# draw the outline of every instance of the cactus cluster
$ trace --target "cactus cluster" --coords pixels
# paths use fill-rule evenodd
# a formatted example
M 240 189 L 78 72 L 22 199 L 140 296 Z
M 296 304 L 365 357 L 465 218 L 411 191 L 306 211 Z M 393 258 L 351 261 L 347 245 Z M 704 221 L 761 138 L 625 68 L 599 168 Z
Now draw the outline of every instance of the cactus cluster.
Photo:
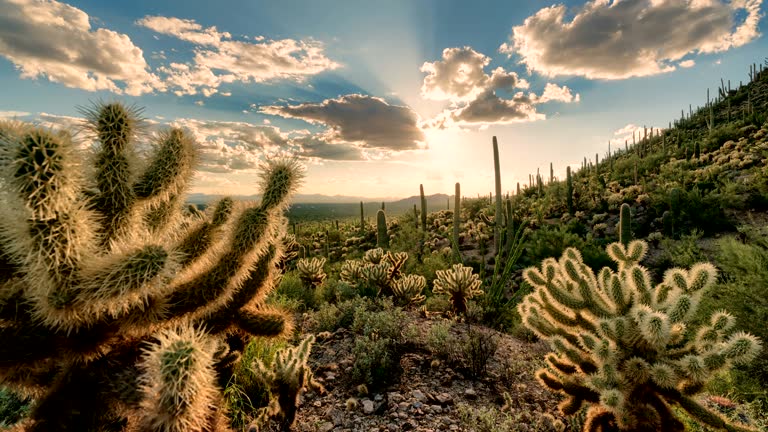
M 324 394 L 325 388 L 317 381 L 307 363 L 315 339 L 314 335 L 308 335 L 295 347 L 288 347 L 277 352 L 271 365 L 267 367 L 257 358 L 252 365 L 257 374 L 266 384 L 270 393 L 270 402 L 268 406 L 261 409 L 255 423 L 250 429 L 258 430 L 259 426 L 264 426 L 269 418 L 276 419 L 280 426 L 280 430 L 287 431 L 294 425 L 300 396 L 306 391 L 313 390 Z
M 315 288 L 321 285 L 327 276 L 323 268 L 327 259 L 314 257 L 310 259 L 306 258 L 299 259 L 296 264 L 296 268 L 300 279 L 308 286 Z
M 26 431 L 151 430 L 218 431 L 227 429 L 221 391 L 250 336 L 282 336 L 292 327 L 285 313 L 260 306 L 261 300 L 273 288 L 286 224 L 283 212 L 303 173 L 294 160 L 273 160 L 265 163 L 260 186 L 262 197 L 260 204 L 245 204 L 222 198 L 204 217 L 183 217 L 184 199 L 198 157 L 193 139 L 181 129 L 171 129 L 158 135 L 148 161 L 142 161 L 136 148 L 137 112 L 118 103 L 106 103 L 89 110 L 87 129 L 96 141 L 91 155 L 83 155 L 68 132 L 57 132 L 19 123 L 0 125 L 0 251 L 10 270 L 0 273 L 0 383 L 36 399 L 29 416 L 19 428 Z
M 568 247 L 559 260 L 552 258 L 544 260 L 540 268 L 529 268 L 524 271 L 524 279 L 535 288 L 518 307 L 523 323 L 541 338 L 549 341 L 555 352 L 547 356 L 547 366 L 536 373 L 542 385 L 567 396 L 560 408 L 565 415 L 574 415 L 585 403 L 589 408 L 584 431 L 632 430 L 685 431 L 683 423 L 674 416 L 671 406 L 676 405 L 700 422 L 716 428 L 732 431 L 748 430 L 729 424 L 697 403 L 693 397 L 712 376 L 734 364 L 749 362 L 761 349 L 761 342 L 752 335 L 733 331 L 734 318 L 726 312 L 717 312 L 696 329 L 693 318 L 702 297 L 715 282 L 716 270 L 710 263 L 695 264 L 690 270 L 675 268 L 667 271 L 661 283 L 653 285 L 648 270 L 639 264 L 649 248 L 645 242 L 636 239 L 625 246 L 619 242 L 610 244 L 606 251 L 618 266 L 618 273 L 606 267 L 596 274 L 585 265 L 578 250 Z
M 347 260 L 342 264 L 340 276 L 341 280 L 356 288 L 368 287 L 376 289 L 377 295 L 393 296 L 398 303 L 406 305 L 419 303 L 424 300 L 420 295 L 426 283 L 426 279 L 422 282 L 416 275 L 406 275 L 402 272 L 402 268 L 409 256 L 406 252 L 393 253 L 389 252 L 384 253 L 382 248 L 367 250 L 362 260 Z
M 467 310 L 467 301 L 474 297 L 485 293 L 479 288 L 482 282 L 477 274 L 474 274 L 471 267 L 466 267 L 460 264 L 455 264 L 449 269 L 436 271 L 436 278 L 433 283 L 433 293 L 438 294 L 444 294 L 449 296 L 451 300 L 454 312 L 457 314 L 464 314 Z

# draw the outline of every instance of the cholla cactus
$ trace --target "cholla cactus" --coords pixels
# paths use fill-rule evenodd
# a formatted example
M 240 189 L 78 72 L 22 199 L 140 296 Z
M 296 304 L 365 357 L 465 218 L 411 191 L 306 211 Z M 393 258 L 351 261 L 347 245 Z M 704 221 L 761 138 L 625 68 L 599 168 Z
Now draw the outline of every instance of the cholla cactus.
M 326 259 L 314 257 L 310 259 L 303 258 L 298 260 L 296 267 L 298 271 L 300 279 L 306 284 L 316 288 L 321 285 L 327 276 L 323 269 Z
M 420 275 L 407 275 L 399 279 L 394 281 L 392 285 L 393 296 L 397 304 L 405 306 L 413 305 L 417 305 L 423 302 L 427 298 L 421 293 L 426 286 L 426 279 Z
M 378 289 L 378 293 L 389 289 L 390 278 L 389 277 L 391 266 L 388 261 L 382 261 L 378 264 L 370 264 L 365 266 L 362 270 L 362 274 L 365 280 L 369 285 Z
M 365 252 L 363 259 L 365 263 L 375 264 L 379 264 L 385 256 L 383 248 L 374 248 L 376 249 L 371 249 Z
M 117 103 L 97 105 L 90 114 L 89 128 L 97 142 L 92 156 L 86 159 L 66 132 L 56 132 L 21 124 L 4 127 L 0 142 L 0 255 L 11 271 L 0 271 L 0 383 L 36 398 L 22 431 L 74 431 L 134 429 L 202 431 L 226 430 L 221 392 L 244 345 L 252 335 L 272 337 L 284 335 L 291 327 L 286 313 L 261 307 L 261 299 L 273 288 L 286 222 L 282 214 L 301 177 L 301 168 L 291 159 L 266 162 L 261 179 L 261 204 L 243 204 L 224 198 L 204 217 L 183 226 L 183 203 L 197 157 L 195 142 L 178 128 L 159 134 L 149 161 L 142 163 L 135 148 L 136 112 Z
M 269 405 L 261 409 L 256 424 L 264 424 L 268 418 L 276 418 L 280 424 L 281 430 L 289 431 L 294 423 L 300 396 L 304 392 L 308 390 L 315 390 L 321 393 L 325 392 L 324 387 L 315 380 L 312 372 L 307 363 L 315 339 L 314 335 L 307 335 L 297 347 L 291 347 L 278 351 L 269 369 L 258 359 L 253 363 L 253 367 L 270 389 L 271 396 Z
M 364 279 L 363 270 L 365 268 L 365 264 L 359 260 L 347 260 L 341 265 L 340 279 L 345 282 L 349 284 L 350 286 L 357 287 L 362 280 Z
M 465 267 L 460 264 L 455 264 L 448 270 L 438 270 L 436 273 L 436 278 L 433 283 L 434 287 L 432 291 L 436 294 L 445 294 L 450 296 L 453 306 L 454 312 L 461 315 L 467 311 L 467 301 L 477 296 L 485 293 L 479 288 L 482 282 L 477 275 L 472 273 L 472 267 Z
M 700 329 L 693 328 L 690 321 L 697 309 L 701 298 L 715 281 L 716 269 L 709 263 L 696 264 L 689 270 L 675 268 L 667 271 L 662 282 L 653 287 L 648 270 L 638 264 L 649 247 L 644 241 L 635 240 L 626 247 L 620 243 L 613 243 L 606 248 L 611 258 L 618 263 L 618 274 L 605 267 L 597 275 L 585 265 L 579 252 L 573 248 L 566 249 L 559 261 L 552 258 L 543 261 L 541 268 L 526 268 L 523 278 L 535 288 L 518 307 L 524 323 L 540 337 L 549 341 L 555 352 L 547 356 L 547 367 L 537 372 L 538 379 L 547 387 L 568 396 L 559 408 L 566 415 L 575 414 L 584 403 L 591 405 L 584 431 L 632 430 L 684 431 L 683 423 L 674 417 L 670 405 L 677 405 L 699 421 L 715 428 L 736 431 L 748 430 L 729 424 L 697 403 L 691 396 L 701 390 L 709 378 L 734 364 L 750 362 L 761 349 L 760 340 L 744 332 L 733 332 L 734 318 L 726 312 L 716 312 Z

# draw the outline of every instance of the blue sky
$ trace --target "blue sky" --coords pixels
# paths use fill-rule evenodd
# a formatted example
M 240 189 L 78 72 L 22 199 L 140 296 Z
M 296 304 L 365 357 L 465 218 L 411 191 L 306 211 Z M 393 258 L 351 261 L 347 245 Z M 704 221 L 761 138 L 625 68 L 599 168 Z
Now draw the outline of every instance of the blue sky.
M 294 154 L 306 163 L 308 176 L 300 192 L 378 197 L 413 196 L 423 182 L 427 193 L 452 193 L 454 182 L 461 182 L 464 195 L 487 194 L 492 188 L 491 136 L 499 137 L 503 190 L 512 190 L 538 168 L 547 173 L 551 161 L 560 177 L 567 165 L 578 166 L 583 157 L 606 152 L 609 139 L 619 147 L 639 127 L 664 127 L 689 105 L 704 105 L 707 87 L 715 94 L 721 78 L 746 82 L 749 63 L 763 61 L 767 46 L 760 30 L 766 9 L 761 0 L 633 0 L 554 3 L 538 1 L 277 1 L 135 1 L 131 2 L 0 0 L 0 117 L 15 117 L 53 127 L 76 125 L 79 107 L 97 100 L 120 100 L 143 107 L 150 132 L 172 125 L 184 127 L 197 138 L 204 156 L 191 192 L 254 194 L 259 161 L 279 154 Z

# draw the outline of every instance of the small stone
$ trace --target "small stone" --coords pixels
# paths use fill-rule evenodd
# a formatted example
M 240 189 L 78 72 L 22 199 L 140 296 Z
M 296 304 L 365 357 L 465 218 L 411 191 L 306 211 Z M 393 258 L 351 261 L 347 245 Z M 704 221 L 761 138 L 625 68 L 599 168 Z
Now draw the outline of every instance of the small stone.
M 477 394 L 475 390 L 471 388 L 469 388 L 465 390 L 464 395 L 467 399 L 473 400 L 477 399 Z
M 423 405 L 423 403 L 418 401 L 414 401 L 416 402 L 413 402 L 412 406 L 417 409 L 421 408 Z
M 363 409 L 364 413 L 369 415 L 373 413 L 374 411 L 374 402 L 368 399 L 366 399 L 362 401 Z
M 413 398 L 414 398 L 418 401 L 423 402 L 425 399 L 426 401 L 426 396 L 422 391 L 418 390 L 413 390 L 411 393 Z
M 374 401 L 376 401 L 378 402 L 383 400 L 383 396 L 380 394 L 376 394 L 374 397 Z
M 431 405 L 430 407 L 433 413 L 439 414 L 442 413 L 442 407 L 439 405 Z
M 318 432 L 329 432 L 334 429 L 334 424 L 330 422 L 323 422 L 318 428 Z
M 444 406 L 446 405 L 450 405 L 454 403 L 453 398 L 449 393 L 445 392 L 437 395 L 436 398 L 439 403 Z

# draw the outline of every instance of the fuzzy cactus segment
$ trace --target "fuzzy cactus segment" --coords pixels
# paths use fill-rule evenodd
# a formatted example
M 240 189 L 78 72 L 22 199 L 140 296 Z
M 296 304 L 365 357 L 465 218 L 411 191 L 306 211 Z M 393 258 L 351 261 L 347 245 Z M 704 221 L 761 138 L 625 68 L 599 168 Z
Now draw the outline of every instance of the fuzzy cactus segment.
M 421 293 L 426 286 L 426 279 L 420 275 L 407 275 L 402 278 L 395 281 L 392 286 L 393 296 L 398 304 L 405 306 L 421 304 L 427 298 Z
M 484 294 L 480 287 L 482 282 L 477 275 L 472 273 L 472 268 L 463 266 L 460 264 L 456 264 L 447 270 L 438 270 L 436 273 L 436 278 L 433 283 L 433 292 L 436 294 L 445 294 L 450 296 L 453 307 L 455 313 L 462 314 L 466 312 L 467 308 L 467 301 L 476 296 Z
M 277 284 L 287 221 L 283 214 L 304 173 L 302 167 L 293 159 L 274 159 L 264 163 L 260 182 L 262 203 L 243 203 L 225 197 L 205 214 L 185 210 L 185 195 L 198 160 L 198 148 L 191 135 L 179 128 L 159 133 L 145 161 L 137 154 L 134 141 L 140 124 L 137 110 L 118 103 L 98 104 L 87 112 L 87 128 L 95 141 L 90 156 L 76 145 L 68 132 L 53 131 L 19 123 L 0 122 L 0 249 L 0 384 L 35 397 L 35 402 L 21 429 L 27 432 L 113 430 L 219 431 L 227 421 L 222 392 L 239 352 L 252 336 L 282 337 L 293 329 L 287 313 L 264 307 L 263 300 Z
M 280 425 L 282 430 L 290 430 L 295 421 L 298 403 L 301 394 L 309 390 L 314 390 L 324 394 L 325 388 L 315 380 L 312 372 L 307 363 L 315 339 L 313 335 L 309 335 L 302 340 L 298 346 L 284 349 L 277 353 L 270 367 L 266 367 L 258 358 L 253 364 L 254 369 L 270 389 L 270 402 L 268 406 L 260 411 L 257 422 L 263 426 L 269 418 L 276 419 Z
M 735 431 L 748 429 L 730 425 L 695 402 L 690 396 L 699 391 L 711 377 L 735 364 L 751 361 L 761 351 L 761 341 L 748 333 L 733 332 L 734 319 L 724 311 L 713 314 L 707 323 L 695 328 L 692 320 L 702 297 L 715 282 L 717 274 L 713 264 L 700 263 L 687 270 L 678 268 L 667 270 L 661 283 L 654 284 L 647 269 L 639 264 L 648 250 L 646 242 L 635 240 L 625 245 L 621 242 L 609 244 L 607 253 L 618 265 L 618 273 L 605 267 L 596 275 L 583 261 L 578 249 L 568 248 L 559 260 L 545 259 L 540 268 L 528 268 L 523 272 L 524 279 L 535 289 L 517 306 L 524 324 L 553 347 L 554 353 L 547 357 L 547 366 L 536 373 L 542 385 L 567 396 L 560 408 L 565 415 L 575 414 L 584 404 L 590 406 L 584 430 L 653 430 L 683 432 L 683 423 L 675 418 L 670 407 L 676 405 L 688 412 L 693 418 L 709 426 Z

